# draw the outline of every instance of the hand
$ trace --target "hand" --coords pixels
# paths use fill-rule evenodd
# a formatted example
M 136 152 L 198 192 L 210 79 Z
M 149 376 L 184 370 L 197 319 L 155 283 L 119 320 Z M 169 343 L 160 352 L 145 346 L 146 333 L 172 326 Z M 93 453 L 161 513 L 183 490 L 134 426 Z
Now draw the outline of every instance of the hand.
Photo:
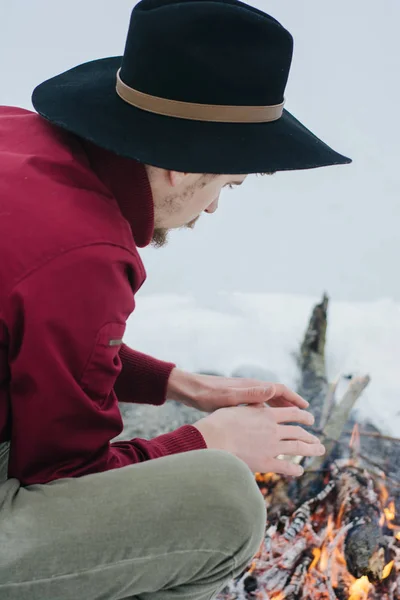
M 278 455 L 303 456 L 322 456 L 325 452 L 325 448 L 316 437 L 299 426 L 281 424 L 293 422 L 311 426 L 314 422 L 314 417 L 308 412 L 295 407 L 273 408 L 261 405 L 256 406 L 242 406 L 231 408 L 223 408 L 200 420 L 194 425 L 202 435 L 208 448 L 225 450 L 235 455 L 246 463 L 253 472 L 271 472 L 288 475 L 299 476 L 303 474 L 303 469 L 300 465 L 294 464 L 287 460 L 278 459 Z
M 205 412 L 212 412 L 221 408 L 237 406 L 244 404 L 267 404 L 272 407 L 287 407 L 296 406 L 300 408 L 306 408 L 310 405 L 306 400 L 282 384 L 265 382 L 251 379 L 239 378 L 231 378 L 187 373 L 175 368 L 171 373 L 168 383 L 168 398 L 179 401 L 189 406 Z

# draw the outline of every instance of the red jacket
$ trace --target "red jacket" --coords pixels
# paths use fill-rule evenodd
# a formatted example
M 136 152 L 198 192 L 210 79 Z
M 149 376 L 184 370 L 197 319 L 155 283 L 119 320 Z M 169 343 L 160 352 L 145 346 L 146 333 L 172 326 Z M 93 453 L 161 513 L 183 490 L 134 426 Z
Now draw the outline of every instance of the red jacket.
M 0 107 L 0 442 L 11 440 L 8 476 L 17 478 L 25 485 L 108 470 L 170 454 L 207 447 L 196 427 L 188 426 L 150 440 L 138 439 L 109 443 L 124 429 L 117 400 L 160 405 L 165 402 L 168 377 L 174 365 L 160 361 L 132 350 L 122 343 L 126 320 L 135 308 L 134 295 L 144 282 L 146 274 L 137 250 L 150 242 L 153 230 L 153 202 L 145 168 L 135 161 L 122 158 L 92 145 L 50 124 L 35 113 L 12 107 Z

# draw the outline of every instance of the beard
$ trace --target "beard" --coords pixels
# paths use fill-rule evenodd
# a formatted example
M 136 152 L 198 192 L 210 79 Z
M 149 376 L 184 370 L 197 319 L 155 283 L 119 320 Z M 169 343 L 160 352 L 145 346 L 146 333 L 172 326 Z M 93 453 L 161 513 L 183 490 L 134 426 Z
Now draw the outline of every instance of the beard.
M 197 182 L 188 187 L 188 188 L 183 195 L 171 194 L 166 197 L 158 208 L 162 208 L 162 211 L 172 214 L 178 212 L 180 208 L 186 199 L 191 199 L 196 191 L 196 190 L 204 188 L 207 183 L 217 177 L 217 175 L 207 174 L 203 174 Z M 170 229 L 159 227 L 154 228 L 151 245 L 156 248 L 167 246 Z M 193 229 L 201 215 L 199 215 L 189 222 L 178 228 L 179 229 Z
M 169 240 L 168 238 L 170 231 L 169 229 L 161 228 L 155 228 L 152 236 L 151 245 L 156 248 L 160 248 L 166 246 Z M 179 228 L 182 229 L 194 229 L 196 222 L 200 219 L 200 215 L 188 223 Z

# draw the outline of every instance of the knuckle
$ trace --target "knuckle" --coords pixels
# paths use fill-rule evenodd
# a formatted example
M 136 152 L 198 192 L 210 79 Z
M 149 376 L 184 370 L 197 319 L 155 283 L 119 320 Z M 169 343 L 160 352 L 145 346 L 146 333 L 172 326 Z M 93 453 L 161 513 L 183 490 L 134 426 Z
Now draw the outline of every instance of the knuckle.
M 264 395 L 264 388 L 258 387 L 252 387 L 247 390 L 247 395 L 250 397 L 260 397 Z

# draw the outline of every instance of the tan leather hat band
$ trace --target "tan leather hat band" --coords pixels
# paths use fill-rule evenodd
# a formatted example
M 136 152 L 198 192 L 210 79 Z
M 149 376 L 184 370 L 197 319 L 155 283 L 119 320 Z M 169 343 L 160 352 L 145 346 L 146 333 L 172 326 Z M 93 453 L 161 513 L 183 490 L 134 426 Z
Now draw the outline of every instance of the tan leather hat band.
M 123 82 L 120 77 L 120 70 L 118 70 L 117 75 L 116 91 L 121 98 L 129 104 L 146 111 L 165 116 L 193 120 L 212 122 L 239 123 L 254 123 L 271 122 L 277 120 L 282 116 L 284 103 L 270 106 L 239 106 L 209 105 L 184 102 L 166 99 L 150 95 L 136 90 L 130 87 Z

